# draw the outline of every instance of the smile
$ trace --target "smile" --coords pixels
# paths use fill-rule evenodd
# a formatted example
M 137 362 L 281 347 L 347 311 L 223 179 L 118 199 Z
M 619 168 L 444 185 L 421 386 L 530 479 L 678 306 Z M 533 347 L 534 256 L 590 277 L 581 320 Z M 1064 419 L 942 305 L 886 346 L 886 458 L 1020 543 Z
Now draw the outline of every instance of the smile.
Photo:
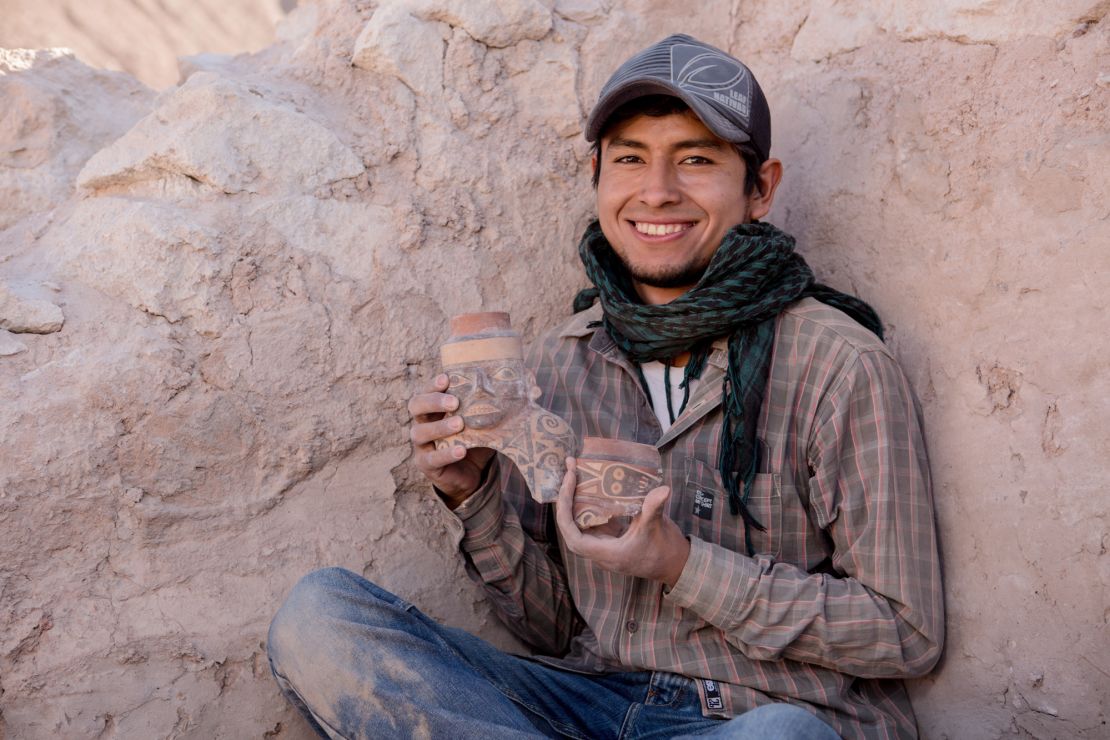
M 633 221 L 632 224 L 635 230 L 639 233 L 646 236 L 668 236 L 680 233 L 690 229 L 694 226 L 694 222 L 657 223 L 653 223 Z

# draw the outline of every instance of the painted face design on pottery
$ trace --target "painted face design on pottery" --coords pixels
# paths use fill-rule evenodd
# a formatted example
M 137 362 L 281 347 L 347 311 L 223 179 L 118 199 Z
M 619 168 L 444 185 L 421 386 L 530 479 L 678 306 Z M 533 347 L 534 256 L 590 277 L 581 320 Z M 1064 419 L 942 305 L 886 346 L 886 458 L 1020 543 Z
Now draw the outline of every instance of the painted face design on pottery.
M 522 361 L 510 359 L 495 360 L 447 368 L 449 379 L 449 393 L 457 397 L 460 403 L 457 413 L 462 417 L 468 429 L 487 429 L 495 427 L 523 411 L 529 400 L 529 383 Z
M 545 503 L 556 500 L 566 469 L 564 459 L 575 450 L 576 440 L 567 422 L 536 404 L 541 394 L 533 375 L 526 369 L 520 335 L 512 329 L 509 314 L 501 312 L 461 314 L 451 319 L 451 335 L 440 349 L 442 366 L 449 379 L 448 392 L 459 400 L 459 408 L 448 416 L 460 416 L 464 422 L 464 430 L 436 441 L 437 449 L 445 449 L 457 445 L 467 448 L 487 448 L 495 450 L 516 465 L 536 502 Z

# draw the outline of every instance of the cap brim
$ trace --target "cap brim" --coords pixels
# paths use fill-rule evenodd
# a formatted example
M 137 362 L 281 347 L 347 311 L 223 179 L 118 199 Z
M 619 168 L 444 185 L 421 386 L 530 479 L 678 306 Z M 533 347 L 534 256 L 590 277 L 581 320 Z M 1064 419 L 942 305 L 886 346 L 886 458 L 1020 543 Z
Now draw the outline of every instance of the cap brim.
M 629 81 L 610 90 L 594 108 L 588 118 L 585 131 L 585 139 L 590 142 L 597 141 L 606 123 L 616 110 L 625 104 L 638 98 L 653 95 L 666 95 L 679 98 L 691 109 L 710 131 L 725 141 L 738 144 L 752 141 L 749 134 L 733 124 L 720 114 L 707 102 L 696 96 L 690 95 L 677 86 L 658 79 Z

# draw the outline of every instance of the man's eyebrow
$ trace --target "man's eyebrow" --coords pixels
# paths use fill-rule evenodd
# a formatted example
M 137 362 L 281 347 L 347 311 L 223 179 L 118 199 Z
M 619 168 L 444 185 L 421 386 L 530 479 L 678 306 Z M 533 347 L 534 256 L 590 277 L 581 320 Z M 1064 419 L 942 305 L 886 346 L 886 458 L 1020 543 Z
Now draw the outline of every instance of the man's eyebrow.
M 703 149 L 719 150 L 723 149 L 723 145 L 719 140 L 705 138 L 707 139 L 696 139 L 681 141 L 675 144 L 673 148 L 677 150 L 682 149 L 690 149 L 694 148 Z
M 643 142 L 619 137 L 615 137 L 608 142 L 607 148 L 620 147 L 636 149 L 646 149 L 647 147 Z
M 671 148 L 675 150 L 692 149 L 699 149 L 722 150 L 724 147 L 721 141 L 709 138 L 693 139 L 676 142 Z M 640 150 L 647 149 L 647 144 L 636 140 L 617 137 L 610 140 L 606 148 L 619 147 L 635 149 Z

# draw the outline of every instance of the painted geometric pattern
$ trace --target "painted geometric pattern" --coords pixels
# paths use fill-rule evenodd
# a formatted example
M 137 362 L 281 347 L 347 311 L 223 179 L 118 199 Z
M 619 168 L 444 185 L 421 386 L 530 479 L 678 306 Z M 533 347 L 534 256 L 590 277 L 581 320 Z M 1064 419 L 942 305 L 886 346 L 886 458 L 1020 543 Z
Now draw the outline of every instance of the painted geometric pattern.
M 580 458 L 577 463 L 577 483 L 573 508 L 575 521 L 582 528 L 596 527 L 606 523 L 615 517 L 639 515 L 644 498 L 650 490 L 661 485 L 661 480 L 656 471 L 615 461 Z

